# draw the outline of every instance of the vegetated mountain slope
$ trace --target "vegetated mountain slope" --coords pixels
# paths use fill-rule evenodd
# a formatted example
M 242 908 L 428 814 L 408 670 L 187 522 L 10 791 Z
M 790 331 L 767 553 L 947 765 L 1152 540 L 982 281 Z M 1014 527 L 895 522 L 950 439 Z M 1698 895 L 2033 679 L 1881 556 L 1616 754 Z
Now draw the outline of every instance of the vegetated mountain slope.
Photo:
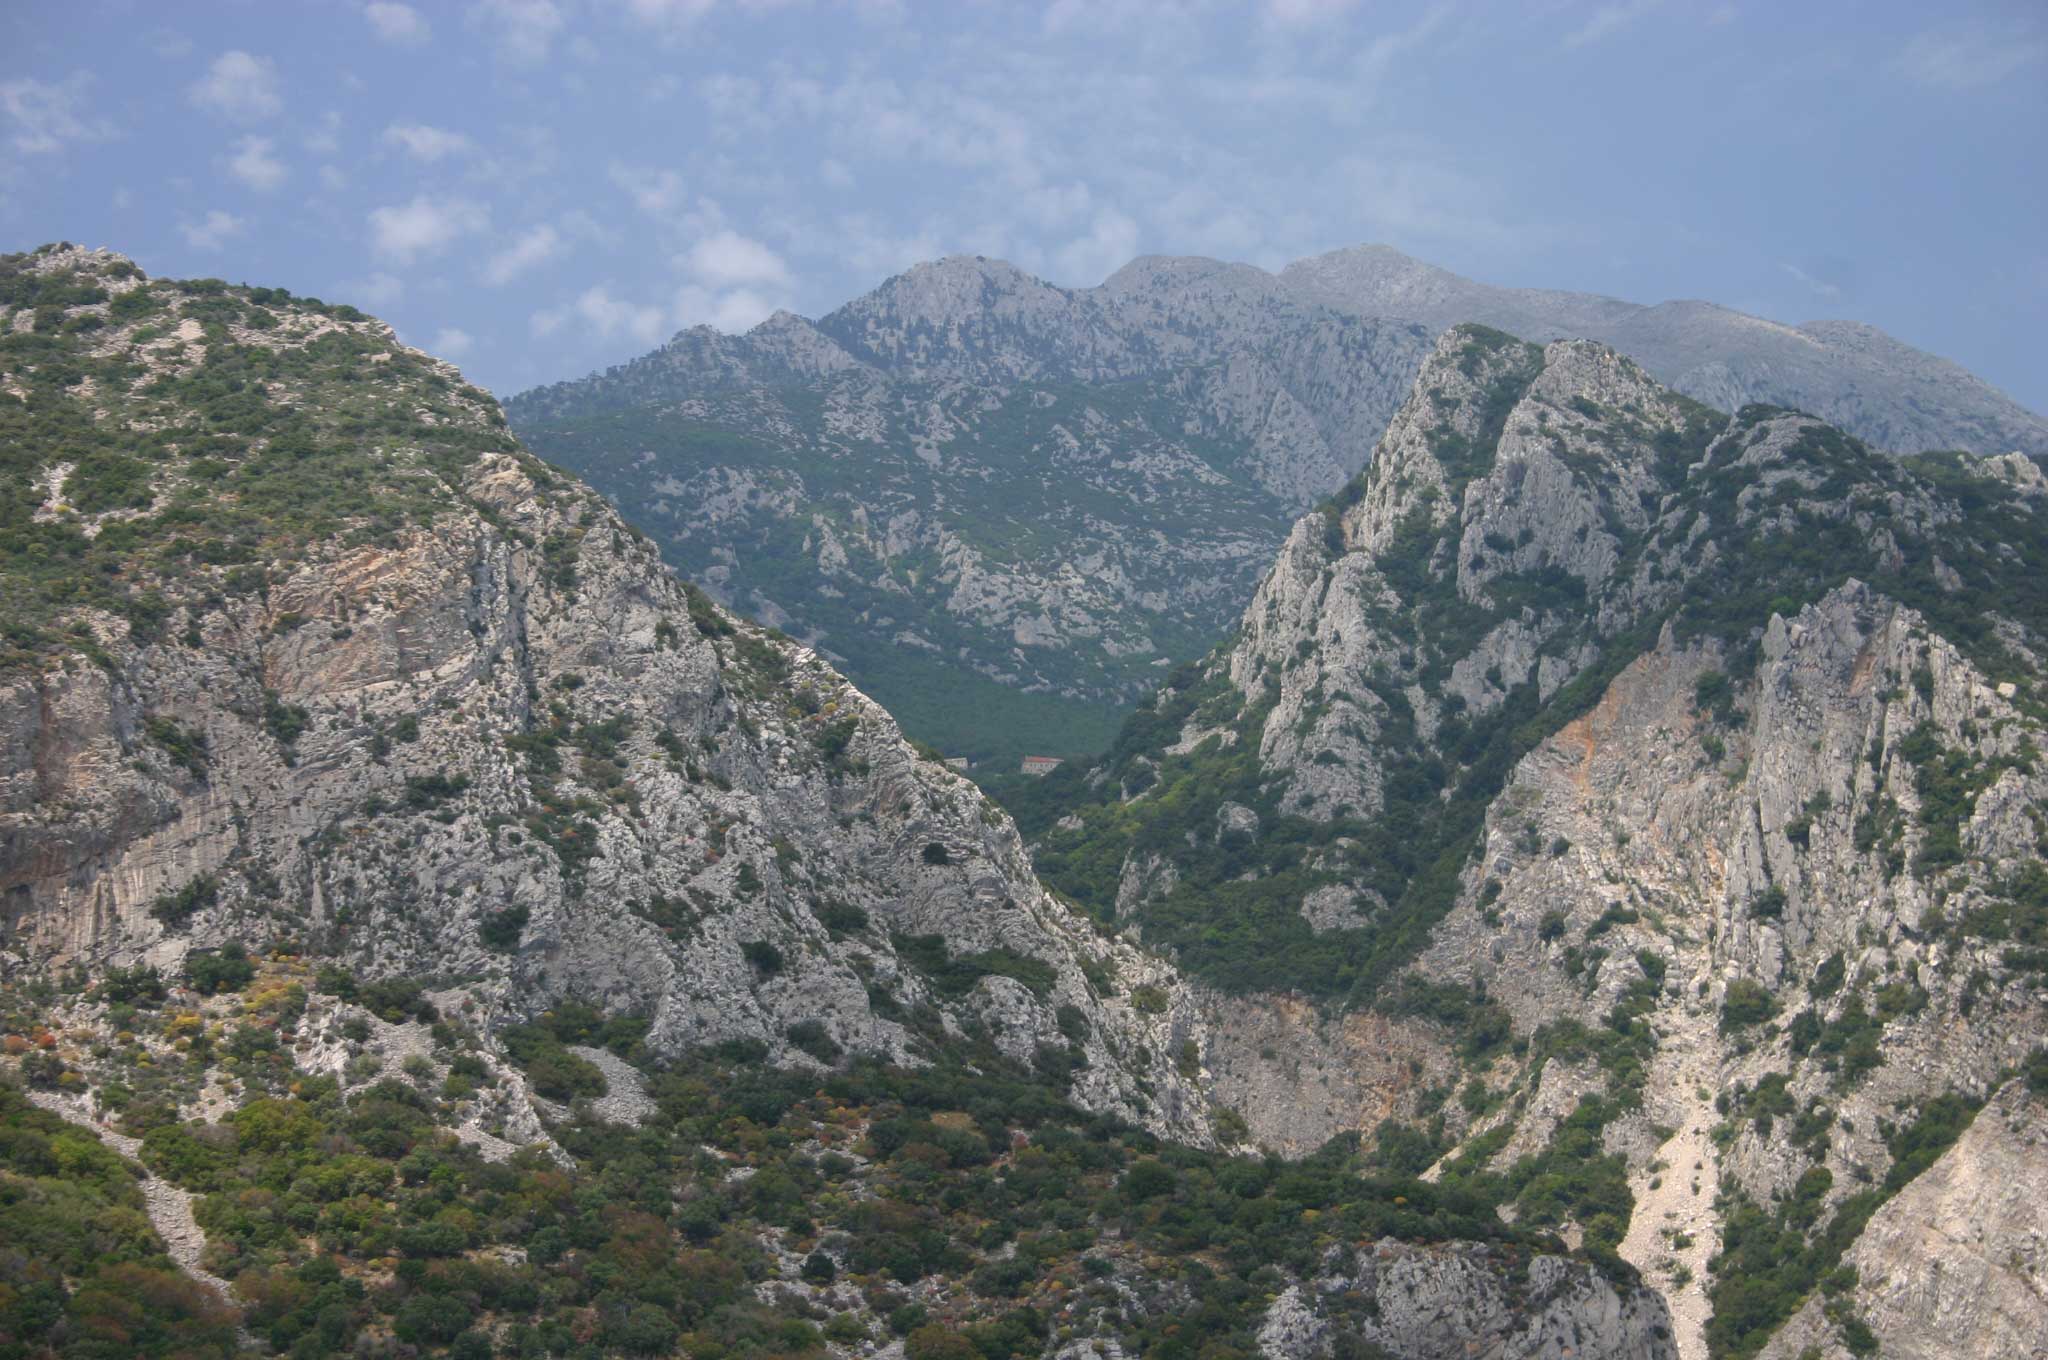
M 695 328 L 650 355 L 582 381 L 535 389 L 507 403 L 513 422 L 540 452 L 587 477 L 657 538 L 671 562 L 732 602 L 817 644 L 923 737 L 976 758 L 1100 748 L 1118 712 L 1169 663 L 1227 627 L 1294 514 L 1359 471 L 1440 329 L 1481 320 L 1536 339 L 1584 335 L 1609 341 L 1682 392 L 1728 410 L 1759 400 L 1807 409 L 1885 448 L 2048 452 L 2048 424 L 1954 366 L 1849 322 L 1789 328 L 1698 302 L 1647 307 L 1593 296 L 1484 287 L 1377 246 L 1301 261 L 1278 274 L 1197 258 L 1141 257 L 1093 289 L 1059 289 L 1000 261 L 959 257 L 917 266 L 814 323 L 783 312 L 741 337 Z
M 1880 448 L 1900 453 L 1955 449 L 1993 455 L 2015 450 L 2048 457 L 2048 420 L 1952 362 L 1916 349 L 1873 327 L 1840 319 L 1787 326 L 1703 301 L 1674 301 L 1648 306 L 1588 294 L 1498 287 L 1474 282 L 1382 246 L 1363 246 L 1298 261 L 1284 268 L 1279 279 L 1293 296 L 1343 312 L 1419 320 L 1438 328 L 1465 322 L 1484 323 L 1528 339 L 1587 338 L 1605 342 L 1634 359 L 1666 386 L 1727 411 L 1758 402 L 1806 410 Z
M 513 421 L 539 452 L 586 477 L 659 540 L 669 561 L 739 607 L 779 624 L 827 653 L 923 738 L 976 759 L 1098 749 L 1114 730 L 1114 714 L 1152 684 L 1169 659 L 1199 650 L 1238 610 L 1293 515 L 1356 470 L 1428 341 L 1419 327 L 1339 317 L 1277 296 L 1217 309 L 1159 290 L 1141 313 L 1106 296 L 1056 289 L 995 261 L 955 259 L 916 268 L 815 324 L 782 313 L 744 337 L 693 329 L 653 354 L 582 382 L 535 390 L 507 403 Z
M 8 653 L 5 695 L 7 944 L 16 959 L 175 963 L 188 948 L 275 933 L 378 972 L 490 977 L 497 1002 L 515 1013 L 567 994 L 645 1014 L 657 1051 L 744 1037 L 793 1058 L 790 1024 L 818 1020 L 834 1046 L 905 1057 L 976 1015 L 1018 1059 L 1069 1040 L 1055 1013 L 1067 1006 L 1104 1106 L 1135 1116 L 1145 1071 L 1110 1058 L 1089 971 L 1147 968 L 1135 953 L 1116 954 L 1037 888 L 1007 820 L 967 782 L 911 749 L 885 714 L 802 647 L 726 615 L 663 569 L 654 550 L 585 487 L 561 480 L 517 446 L 489 399 L 370 320 L 235 288 L 142 282 L 120 258 L 57 250 L 14 265 L 8 335 Z M 1154 1122 L 1197 1129 L 1204 1114 L 1167 1067 Z
M 1251 1352 L 1305 1360 L 1333 1337 L 1419 1360 L 1465 1355 L 1470 1340 L 1512 1355 L 1668 1355 L 1665 1305 L 1623 1270 L 1574 1258 L 1549 1234 L 1503 1224 L 1486 1197 L 1388 1174 L 1342 1145 L 1303 1169 L 1209 1149 L 1244 1132 L 1202 1089 L 1210 1026 L 1171 967 L 1095 930 L 1036 883 L 1010 821 L 804 647 L 729 614 L 674 577 L 597 495 L 528 455 L 485 395 L 354 310 L 214 281 L 152 282 L 121 256 L 55 246 L 0 262 L 0 1076 L 155 1173 L 142 1187 L 158 1239 L 86 1144 L 0 1092 L 0 1241 L 0 1307 L 0 1332 L 27 1345 L 90 1353 L 224 1355 L 236 1344 L 218 1307 L 161 1268 L 163 1251 L 226 1282 L 249 1334 L 293 1355 L 357 1354 L 390 1340 L 421 1353 L 828 1354 L 905 1339 L 911 1357 Z
M 1102 765 L 1053 774 L 1020 809 L 1044 880 L 1212 983 L 1241 993 L 1282 989 L 1433 1025 L 1450 1060 L 1416 1119 L 1378 1131 L 1380 1158 L 1505 1193 L 1524 1221 L 1569 1224 L 1643 1267 L 1672 1297 L 1684 1354 L 1749 1355 L 1827 1282 L 1866 1219 L 1930 1160 L 2048 1033 L 2048 868 L 2043 862 L 2048 773 L 2041 765 L 2048 629 L 2048 479 L 2024 456 L 1888 458 L 1808 416 L 1754 405 L 1730 420 L 1659 387 L 1628 359 L 1585 341 L 1536 346 L 1467 326 L 1443 337 L 1364 475 L 1295 529 L 1232 639 L 1142 707 Z M 2031 1287 L 1999 1263 L 1974 1298 Z M 1828 1324 L 1859 1340 L 1850 1303 Z

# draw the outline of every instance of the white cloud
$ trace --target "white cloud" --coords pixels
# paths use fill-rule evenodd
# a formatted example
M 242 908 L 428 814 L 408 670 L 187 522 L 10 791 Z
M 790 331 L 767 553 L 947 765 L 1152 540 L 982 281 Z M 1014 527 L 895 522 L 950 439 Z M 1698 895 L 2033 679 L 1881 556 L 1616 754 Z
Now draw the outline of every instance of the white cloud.
M 626 193 L 639 211 L 653 217 L 664 217 L 674 212 L 682 203 L 684 192 L 680 176 L 671 170 L 614 163 L 609 169 L 609 176 L 614 184 Z
M 208 212 L 199 223 L 181 222 L 180 231 L 189 246 L 202 251 L 212 251 L 220 249 L 226 241 L 244 233 L 246 221 L 222 210 L 215 209 Z
M 442 198 L 420 195 L 405 204 L 376 208 L 368 216 L 373 248 L 378 254 L 406 264 L 421 255 L 437 252 L 458 238 L 484 230 L 489 214 L 483 206 L 462 198 Z
M 663 335 L 665 318 L 661 308 L 613 298 L 606 286 L 590 287 L 566 307 L 534 313 L 529 322 L 535 337 L 547 337 L 572 320 L 580 320 L 592 333 L 605 340 L 627 337 L 649 347 L 658 343 Z
M 450 327 L 439 330 L 429 348 L 430 353 L 449 360 L 458 360 L 473 348 L 473 337 L 459 328 Z
M 421 124 L 393 124 L 384 131 L 383 140 L 388 144 L 399 146 L 415 159 L 428 163 L 434 163 L 450 156 L 465 153 L 473 148 L 473 142 L 464 134 Z
M 697 240 L 676 262 L 690 280 L 675 292 L 671 308 L 678 327 L 705 323 L 730 334 L 750 329 L 778 309 L 787 306 L 795 281 L 783 257 L 761 242 L 728 229 L 719 229 Z
M 268 192 L 279 187 L 288 176 L 287 167 L 273 154 L 274 142 L 268 137 L 249 136 L 241 138 L 228 162 L 229 173 L 249 187 L 260 192 Z
M 348 186 L 348 177 L 339 167 L 330 164 L 319 167 L 319 174 L 323 187 L 331 191 L 340 191 Z
M 1265 0 L 1264 11 L 1269 22 L 1284 26 L 1296 26 L 1320 23 L 1338 16 L 1356 7 L 1357 0 Z
M 634 18 L 649 24 L 676 24 L 687 23 L 701 17 L 716 7 L 717 0 L 627 0 L 627 10 Z
M 777 254 L 762 243 L 725 229 L 693 245 L 684 258 L 685 266 L 697 282 L 711 288 L 762 285 L 788 289 L 792 281 L 787 265 Z
M 364 13 L 376 37 L 383 42 L 399 46 L 419 46 L 431 38 L 431 29 L 426 19 L 410 5 L 383 0 L 375 0 L 365 7 Z
M 697 285 L 684 285 L 675 295 L 673 309 L 678 327 L 704 324 L 729 334 L 737 334 L 753 328 L 779 308 L 780 303 L 756 290 L 747 288 L 717 291 Z
M 1562 46 L 1567 49 L 1574 49 L 1598 42 L 1628 26 L 1659 6 L 1662 0 L 1627 0 L 1627 2 L 1606 5 L 1599 9 L 1583 24 L 1565 37 Z
M 534 66 L 545 62 L 551 53 L 553 43 L 565 24 L 562 12 L 552 0 L 478 0 L 468 8 L 469 23 L 485 30 L 501 59 L 515 66 Z
M 1894 64 L 1903 75 L 1921 85 L 1948 90 L 1966 90 L 1990 87 L 2041 59 L 2048 48 L 2041 39 L 2023 32 L 1998 33 L 1979 27 L 1943 32 L 1928 31 L 1911 39 Z
M 307 149 L 321 155 L 333 155 L 340 150 L 340 131 L 344 122 L 339 111 L 331 109 L 323 113 L 316 129 L 305 137 L 304 144 Z
M 501 286 L 555 255 L 562 245 L 559 233 L 550 225 L 542 224 L 525 232 L 504 249 L 494 254 L 486 264 L 483 275 L 486 282 L 494 286 Z
M 216 58 L 203 78 L 190 87 L 189 96 L 196 105 L 237 121 L 255 121 L 276 116 L 284 108 L 276 70 L 272 61 L 239 50 L 231 50 Z
M 11 128 L 9 144 L 22 154 L 49 154 L 61 150 L 67 143 L 103 139 L 112 133 L 106 122 L 89 116 L 85 108 L 85 90 L 91 79 L 82 72 L 59 84 L 31 79 L 0 82 L 0 108 Z
M 1788 262 L 1780 262 L 1780 269 L 1795 280 L 1802 284 L 1816 296 L 1827 301 L 1838 301 L 1842 296 L 1842 288 L 1836 284 L 1814 275 Z
M 1088 234 L 1072 241 L 1059 251 L 1054 260 L 1059 279 L 1074 285 L 1092 286 L 1135 257 L 1139 236 L 1137 224 L 1128 216 L 1112 208 L 1098 210 Z

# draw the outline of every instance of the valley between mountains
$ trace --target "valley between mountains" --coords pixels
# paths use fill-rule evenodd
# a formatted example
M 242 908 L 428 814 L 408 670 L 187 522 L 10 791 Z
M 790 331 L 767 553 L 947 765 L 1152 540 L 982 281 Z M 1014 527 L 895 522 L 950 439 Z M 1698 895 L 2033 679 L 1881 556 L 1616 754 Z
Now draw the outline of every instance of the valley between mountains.
M 1905 361 L 1872 334 L 1804 327 L 1817 368 L 1744 367 L 1716 347 L 1739 322 L 1558 295 L 1493 294 L 1368 252 L 1261 271 L 1153 260 L 1073 294 L 977 260 L 921 268 L 817 324 L 783 316 L 742 338 L 699 332 L 601 378 L 498 403 L 355 308 L 215 280 L 161 281 L 114 253 L 56 245 L 0 262 L 0 1343 L 23 1355 L 884 1356 L 909 1360 L 2000 1355 L 2048 1344 L 2048 590 L 2048 490 L 2025 414 L 1936 368 L 1944 406 L 1758 392 Z M 994 799 L 897 724 L 892 686 L 913 735 L 967 733 L 975 710 L 1077 758 Z
M 517 394 L 506 403 L 514 427 L 538 454 L 588 479 L 656 540 L 670 564 L 720 599 L 815 646 L 919 737 L 988 771 L 1016 771 L 1023 754 L 1074 755 L 1106 747 L 1129 704 L 1232 626 L 1297 516 L 1361 471 L 1443 329 L 1477 321 L 1534 342 L 1583 336 L 1612 345 L 1672 389 L 1730 413 L 1758 401 L 1811 412 L 1884 450 L 2048 454 L 2048 423 L 1958 367 L 1849 322 L 1789 327 L 1697 301 L 1643 306 L 1584 294 L 1484 286 L 1380 246 L 1299 260 L 1277 273 L 1195 257 L 1140 257 L 1092 289 L 1059 289 L 998 260 L 960 256 L 919 265 L 815 321 L 782 312 L 742 336 L 695 327 L 641 358 L 590 377 Z

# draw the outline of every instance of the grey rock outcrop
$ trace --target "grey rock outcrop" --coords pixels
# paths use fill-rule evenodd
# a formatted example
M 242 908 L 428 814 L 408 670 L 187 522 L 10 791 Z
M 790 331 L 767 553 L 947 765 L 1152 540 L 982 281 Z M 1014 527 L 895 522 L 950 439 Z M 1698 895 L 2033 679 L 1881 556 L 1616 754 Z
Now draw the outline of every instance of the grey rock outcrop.
M 1615 1285 L 1584 1264 L 1545 1254 L 1515 1261 L 1494 1248 L 1469 1244 L 1433 1250 L 1387 1239 L 1367 1247 L 1331 1250 L 1314 1279 L 1290 1287 L 1268 1308 L 1259 1336 L 1261 1354 L 1273 1360 L 1328 1353 L 1339 1336 L 1355 1337 L 1403 1360 L 1450 1360 L 1478 1354 L 1517 1360 L 1662 1360 L 1675 1355 L 1664 1301 L 1652 1289 Z

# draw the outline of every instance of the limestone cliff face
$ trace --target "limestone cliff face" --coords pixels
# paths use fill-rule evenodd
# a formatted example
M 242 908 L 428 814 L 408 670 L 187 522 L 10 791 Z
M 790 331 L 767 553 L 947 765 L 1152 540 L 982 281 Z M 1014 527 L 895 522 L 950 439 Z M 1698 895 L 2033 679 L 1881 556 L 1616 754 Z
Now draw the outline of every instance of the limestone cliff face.
M 1913 613 L 1853 582 L 1791 618 L 1775 617 L 1763 640 L 1747 720 L 1718 730 L 1696 703 L 1700 677 L 1720 674 L 1715 649 L 1679 647 L 1668 634 L 1608 687 L 1599 703 L 1522 761 L 1491 813 L 1470 897 L 1437 928 L 1420 964 L 1429 976 L 1479 985 L 1531 1033 L 1636 1006 L 1654 1038 L 1632 1107 L 1604 1128 L 1604 1145 L 1627 1161 L 1636 1212 L 1621 1250 L 1671 1295 L 1682 1320 L 1703 1321 L 1724 1188 L 1762 1205 L 1788 1198 L 1819 1167 L 1831 1178 L 1821 1202 L 1833 1207 L 1891 1169 L 1885 1132 L 1900 1115 L 1951 1089 L 1979 1098 L 2042 1043 L 2048 1016 L 2038 979 L 2012 966 L 2007 941 L 1934 923 L 1944 911 L 1966 921 L 2039 855 L 2034 829 L 2013 827 L 2010 812 L 2048 799 L 2040 773 L 2006 763 L 2039 731 Z M 1932 837 L 1908 738 L 1995 775 L 1954 830 L 1982 876 L 1972 880 L 1924 867 Z M 1618 1091 L 1611 1071 L 1551 1061 L 1498 1166 L 1547 1139 L 1581 1098 Z M 1761 997 L 1770 1013 L 1741 1025 L 1728 1019 Z M 1870 1047 L 1851 1059 L 1834 1036 L 1854 1032 Z M 1514 1123 L 1507 1114 L 1474 1121 L 1474 1134 Z M 1929 693 L 1893 679 L 1932 674 Z
M 2048 482 L 2027 458 L 1890 460 L 1806 416 L 1761 407 L 1722 417 L 1663 389 L 1628 359 L 1584 341 L 1533 346 L 1467 327 L 1442 337 L 1364 475 L 1293 531 L 1232 640 L 1158 703 L 1094 787 L 1119 795 L 1040 834 L 1038 861 L 1053 883 L 1077 891 L 1104 844 L 1131 837 L 1115 917 L 1233 995 L 1211 998 L 1214 1078 L 1267 1116 L 1252 1126 L 1273 1147 L 1297 1148 L 1390 1118 L 1434 1135 L 1440 1176 L 1505 1176 L 1514 1214 L 1616 1249 L 1670 1298 L 1679 1353 L 1703 1356 L 1716 1303 L 1724 1342 L 1736 1325 L 1722 1230 L 1739 1215 L 1803 1214 L 1784 1231 L 1823 1255 L 1828 1225 L 1856 1223 L 1912 1144 L 1904 1130 L 1945 1098 L 1981 1102 L 2048 1037 L 2043 918 L 2043 599 L 2030 573 L 2048 558 Z M 1968 1325 L 1999 1336 L 2006 1284 L 1979 1280 L 1958 1289 L 1986 1301 Z M 1266 964 L 1209 951 L 1251 911 Z M 1272 999 L 1241 993 L 1292 987 L 1324 1001 L 1279 1027 Z M 1281 1104 L 1249 1096 L 1291 1063 L 1308 1097 Z M 1766 1309 L 1741 1327 L 1784 1323 Z
M 500 1015 L 528 1014 L 565 995 L 652 1018 L 651 1042 L 666 1052 L 728 1038 L 762 1039 L 781 1062 L 815 1062 L 788 1040 L 791 1023 L 816 1019 L 837 1048 L 913 1060 L 931 1041 L 972 1029 L 1027 1064 L 1043 1047 L 1083 1056 L 1075 1099 L 1206 1141 L 1206 1102 L 1167 1059 L 1167 1018 L 1134 1010 L 1131 987 L 1174 983 L 1170 970 L 1084 926 L 1037 885 L 1008 818 L 943 765 L 915 753 L 886 714 L 803 647 L 725 614 L 663 569 L 656 551 L 586 488 L 564 482 L 509 442 L 453 468 L 431 508 L 372 537 L 348 530 L 299 545 L 256 577 L 224 565 L 156 579 L 151 558 L 128 563 L 158 600 L 148 631 L 109 609 L 68 610 L 47 649 L 0 676 L 0 882 L 8 963 L 174 964 L 190 949 L 290 937 L 375 973 L 467 978 Z M 313 393 L 293 367 L 306 340 L 287 325 L 247 338 L 278 370 L 273 402 Z M 396 436 L 432 449 L 488 428 L 480 405 Z M 351 321 L 371 357 L 407 355 L 376 322 Z M 161 497 L 193 475 L 175 451 L 154 472 Z M 105 260 L 58 255 L 43 267 L 93 273 Z M 86 521 L 57 494 L 50 515 Z M 110 355 L 129 337 L 93 331 Z
M 1847 1259 L 1856 1272 L 1856 1285 L 1846 1292 L 1850 1307 L 1875 1337 L 1882 1355 L 1907 1360 L 1934 1360 L 1954 1356 L 2029 1356 L 2048 1344 L 2048 1288 L 2043 1281 L 2048 1234 L 2048 1105 L 2016 1083 L 1999 1092 L 1943 1157 L 1875 1215 Z M 1852 1355 L 1818 1299 L 1808 1304 L 1761 1353 L 1768 1360 L 1791 1360 L 1815 1347 L 1826 1360 Z

